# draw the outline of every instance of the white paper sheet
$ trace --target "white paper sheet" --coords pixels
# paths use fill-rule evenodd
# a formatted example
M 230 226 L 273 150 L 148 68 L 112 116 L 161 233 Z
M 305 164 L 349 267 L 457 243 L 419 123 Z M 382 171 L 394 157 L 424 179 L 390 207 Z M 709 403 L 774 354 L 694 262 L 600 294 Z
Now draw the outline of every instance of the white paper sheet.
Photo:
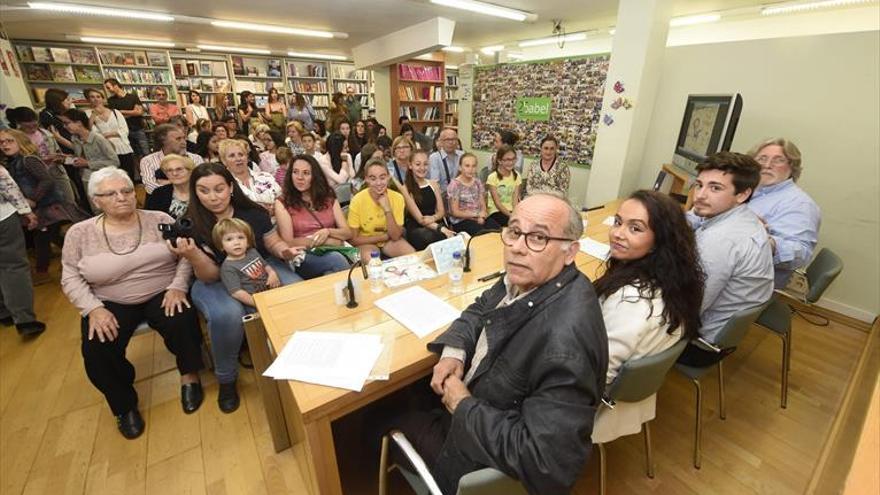
M 384 311 L 397 321 L 405 326 L 420 338 L 453 321 L 460 316 L 461 312 L 446 302 L 432 294 L 420 286 L 414 286 L 391 295 L 375 301 L 375 305 Z
M 589 238 L 584 238 L 579 241 L 581 251 L 593 257 L 604 261 L 607 259 L 610 249 L 609 245 L 594 240 Z
M 274 362 L 265 370 L 264 375 L 277 379 L 295 380 L 357 391 L 362 389 L 383 348 L 381 335 L 326 332 L 316 332 L 300 331 L 293 334 Z

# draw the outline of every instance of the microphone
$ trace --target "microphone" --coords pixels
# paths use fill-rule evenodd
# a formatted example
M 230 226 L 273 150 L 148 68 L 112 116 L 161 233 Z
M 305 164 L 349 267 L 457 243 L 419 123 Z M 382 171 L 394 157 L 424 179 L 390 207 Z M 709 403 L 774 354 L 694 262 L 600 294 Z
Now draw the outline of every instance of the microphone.
M 354 286 L 352 280 L 352 272 L 356 267 L 360 266 L 365 280 L 369 277 L 362 259 L 358 259 L 351 267 L 348 273 L 346 289 L 346 298 L 347 300 L 346 307 L 351 309 L 358 306 L 355 295 Z
M 472 236 L 468 240 L 463 258 L 464 258 L 463 267 L 463 272 L 470 272 L 470 245 L 471 241 L 475 238 L 486 234 L 495 233 L 500 233 L 502 229 L 486 229 L 488 230 L 483 230 Z

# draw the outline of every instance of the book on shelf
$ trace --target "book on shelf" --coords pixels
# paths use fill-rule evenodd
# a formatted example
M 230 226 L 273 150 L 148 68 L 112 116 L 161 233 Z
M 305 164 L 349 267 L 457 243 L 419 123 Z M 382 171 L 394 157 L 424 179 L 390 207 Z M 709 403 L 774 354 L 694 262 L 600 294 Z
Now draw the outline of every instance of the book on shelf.
M 367 80 L 369 77 L 369 70 L 354 70 L 353 66 L 345 65 L 334 65 L 332 67 L 332 77 L 335 79 L 358 79 Z
M 246 76 L 251 77 L 259 77 L 260 75 L 256 66 L 247 66 L 246 69 Z
M 447 74 L 446 77 L 446 85 L 449 86 L 458 86 L 459 75 L 453 75 Z
M 76 80 L 72 66 L 66 65 L 56 65 L 51 67 L 52 73 L 52 80 L 60 82 L 76 82 Z
M 54 48 L 49 48 L 54 62 L 63 63 L 71 63 L 71 59 L 70 52 L 65 48 L 56 48 L 52 47 Z
M 447 103 L 447 107 L 446 105 L 447 110 L 445 111 L 452 113 L 458 113 L 458 103 Z
M 437 66 L 426 66 L 407 64 L 399 64 L 399 78 L 423 81 L 441 81 L 441 68 Z
M 440 110 L 438 107 L 429 107 L 424 109 L 421 120 L 441 120 Z
M 32 47 L 33 60 L 37 62 L 54 62 L 50 48 L 46 47 L 38 47 L 34 46 L 36 47 Z
M 327 116 L 327 110 L 323 109 L 315 109 L 316 118 L 322 120 L 326 120 Z
M 346 81 L 334 81 L 334 91 L 336 92 L 347 93 L 347 89 L 350 87 L 354 88 L 355 93 L 360 93 L 364 94 L 368 93 L 368 85 L 362 82 Z
M 158 69 L 112 68 L 106 68 L 105 73 L 110 78 L 114 78 L 123 83 L 130 84 L 166 84 L 170 83 L 169 73 L 165 70 Z
M 426 126 L 423 133 L 428 136 L 433 138 L 434 136 L 438 135 L 440 131 L 440 127 L 438 126 L 430 125 L 432 126 Z
M 446 90 L 446 99 L 449 100 L 455 100 L 459 99 L 459 89 L 457 88 L 453 88 L 447 87 Z
M 86 64 L 97 65 L 98 63 L 97 57 L 94 50 L 85 48 L 70 48 L 70 58 L 73 63 L 82 64 Z
M 267 61 L 267 76 L 271 78 L 277 78 L 282 76 L 282 71 L 281 60 L 275 59 L 271 59 Z
M 328 91 L 327 81 L 310 81 L 298 80 L 293 82 L 292 87 L 293 91 L 301 93 L 327 93 Z
M 150 66 L 162 67 L 167 66 L 167 59 L 165 53 L 159 52 L 147 52 L 147 56 L 148 62 Z
M 33 52 L 30 46 L 22 45 L 16 45 L 15 48 L 19 58 L 23 62 L 31 62 L 35 61 L 34 59 Z
M 197 62 L 191 61 L 187 61 L 185 66 L 186 68 L 186 74 L 192 76 L 192 75 L 196 75 L 198 74 L 197 69 Z
M 233 66 L 233 75 L 244 75 L 246 74 L 244 66 L 243 57 L 241 56 L 232 56 L 231 58 Z
M 329 107 L 329 95 L 304 95 L 305 100 L 314 107 Z
M 231 91 L 231 81 L 227 79 L 213 79 L 213 91 L 220 93 L 226 93 Z
M 26 76 L 29 81 L 52 81 L 52 73 L 48 64 L 28 64 L 24 66 Z
M 134 85 L 130 86 L 127 86 L 126 91 L 134 93 L 142 100 L 153 100 L 153 92 L 156 88 L 153 86 L 141 86 Z M 174 99 L 174 95 L 170 94 L 168 99 Z
M 198 75 L 203 76 L 212 76 L 212 65 L 210 61 L 201 61 L 198 65 L 199 71 Z

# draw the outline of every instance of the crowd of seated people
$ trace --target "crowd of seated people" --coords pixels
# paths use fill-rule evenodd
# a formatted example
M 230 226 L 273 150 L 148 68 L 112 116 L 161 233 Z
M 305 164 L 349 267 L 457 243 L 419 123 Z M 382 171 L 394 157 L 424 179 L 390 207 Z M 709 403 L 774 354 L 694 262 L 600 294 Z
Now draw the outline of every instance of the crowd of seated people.
M 422 414 L 409 410 L 393 417 L 402 429 L 413 432 L 444 492 L 453 493 L 461 474 L 480 466 L 493 466 L 518 478 L 534 493 L 561 493 L 575 482 L 591 445 L 634 433 L 655 414 L 655 398 L 610 409 L 601 405 L 602 392 L 627 361 L 661 352 L 682 339 L 691 341 L 678 361 L 697 367 L 715 363 L 733 348 L 711 353 L 705 347 L 735 312 L 761 305 L 810 259 L 818 239 L 820 208 L 797 183 L 802 171 L 800 150 L 782 137 L 763 141 L 746 153 L 720 152 L 698 165 L 689 212 L 664 193 L 637 190 L 620 203 L 608 235 L 610 253 L 601 276 L 591 283 L 572 265 L 583 230 L 579 213 L 565 201 L 572 176 L 552 135 L 541 140 L 539 157 L 526 165 L 514 133 L 499 129 L 487 172 L 480 174 L 477 155 L 462 150 L 455 128 L 443 128 L 430 148 L 412 124 L 402 121 L 400 134 L 392 139 L 375 119 L 354 119 L 342 94 L 327 126 L 300 94 L 287 106 L 277 93 L 266 108 L 257 108 L 252 94 L 242 93 L 239 106 L 209 113 L 194 91 L 185 112 L 161 98 L 148 148 L 138 134 L 151 111 L 109 79 L 107 93 L 89 90 L 90 114 L 53 93 L 41 115 L 24 106 L 6 112 L 13 129 L 0 129 L 0 270 L 0 320 L 30 339 L 46 329 L 33 312 L 32 283 L 46 283 L 52 242 L 62 247 L 61 288 L 81 315 L 82 354 L 88 378 L 105 397 L 125 438 L 137 438 L 145 429 L 125 349 L 134 331 L 144 320 L 159 332 L 176 359 L 181 378 L 181 405 L 185 413 L 195 412 L 202 403 L 199 312 L 206 321 L 219 386 L 218 407 L 228 414 L 239 408 L 238 377 L 243 337 L 242 316 L 254 311 L 252 292 L 347 270 L 357 255 L 367 260 L 375 250 L 387 258 L 409 254 L 463 232 L 500 231 L 506 273 L 428 347 L 441 357 L 426 388 L 441 409 Z M 37 262 L 32 276 L 24 240 L 32 237 Z M 159 224 L 174 233 L 163 238 Z M 259 271 L 259 282 L 246 278 Z

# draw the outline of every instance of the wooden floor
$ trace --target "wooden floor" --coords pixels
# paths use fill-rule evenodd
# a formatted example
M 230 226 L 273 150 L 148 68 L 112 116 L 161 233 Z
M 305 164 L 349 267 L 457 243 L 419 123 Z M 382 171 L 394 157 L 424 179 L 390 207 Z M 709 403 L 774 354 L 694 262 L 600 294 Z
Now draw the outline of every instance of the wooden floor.
M 147 422 L 147 432 L 134 442 L 121 438 L 106 403 L 86 379 L 79 349 L 79 317 L 57 286 L 57 261 L 53 262 L 56 282 L 36 288 L 36 311 L 50 328 L 34 341 L 22 341 L 13 328 L 0 328 L 0 494 L 302 494 L 303 482 L 291 450 L 275 455 L 252 374 L 244 369 L 241 375 L 242 407 L 230 416 L 220 413 L 216 406 L 217 383 L 205 372 L 206 401 L 196 414 L 185 416 L 180 409 L 178 375 L 171 371 L 137 382 L 141 410 Z M 672 373 L 659 394 L 657 418 L 653 424 L 657 476 L 652 480 L 644 476 L 641 436 L 626 437 L 608 445 L 608 493 L 717 494 L 800 494 L 806 487 L 866 338 L 867 333 L 834 323 L 827 327 L 815 327 L 796 317 L 788 410 L 779 409 L 780 339 L 754 327 L 740 349 L 726 361 L 727 421 L 721 421 L 717 414 L 717 384 L 714 373 L 704 381 L 704 450 L 702 470 L 691 467 L 694 403 L 692 384 Z M 173 360 L 154 333 L 134 338 L 127 353 L 142 377 L 173 366 Z M 596 463 L 593 458 L 576 488 L 576 494 L 595 493 Z M 375 493 L 371 485 L 349 490 L 360 493 Z

